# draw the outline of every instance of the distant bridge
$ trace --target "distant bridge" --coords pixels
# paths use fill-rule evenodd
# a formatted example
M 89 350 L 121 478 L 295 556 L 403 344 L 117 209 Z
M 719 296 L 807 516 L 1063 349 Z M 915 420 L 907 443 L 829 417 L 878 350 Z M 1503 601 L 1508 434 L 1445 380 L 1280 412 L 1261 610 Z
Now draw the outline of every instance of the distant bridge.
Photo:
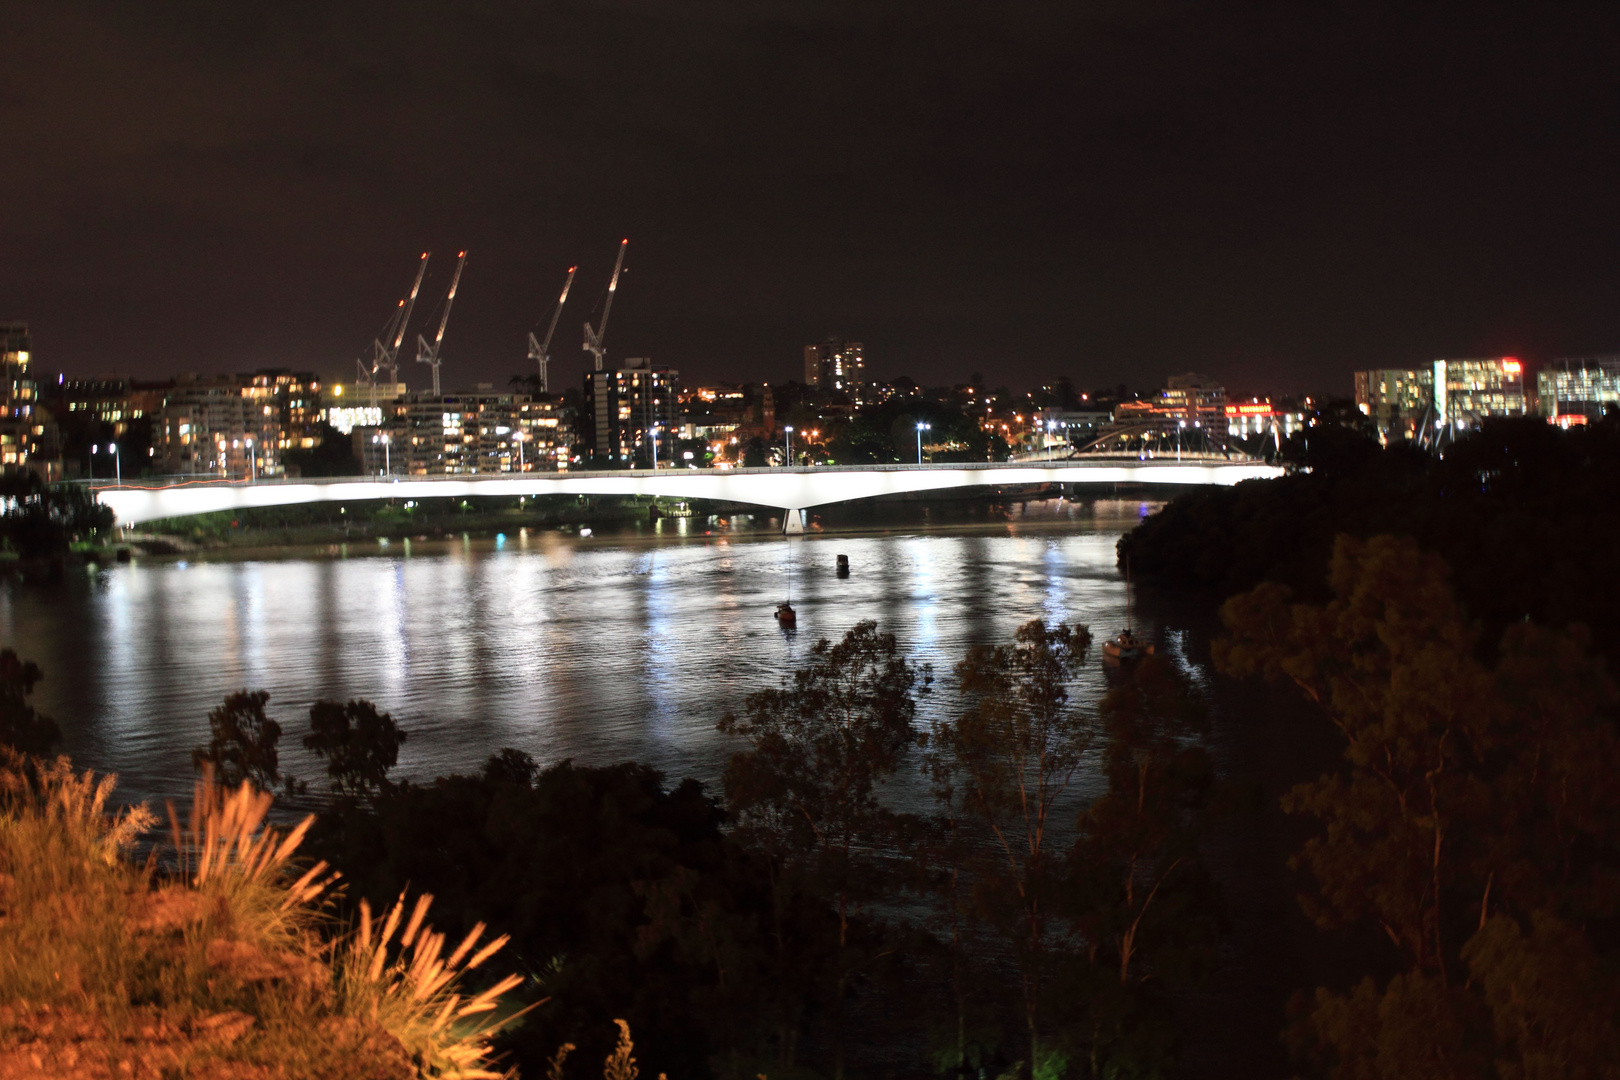
M 878 496 L 968 488 L 1065 484 L 1232 485 L 1244 480 L 1281 476 L 1283 469 L 1260 462 L 1209 458 L 1193 461 L 1089 458 L 1040 462 L 649 470 L 260 480 L 255 482 L 197 478 L 94 486 L 97 498 L 114 511 L 120 524 L 129 525 L 199 514 L 310 503 L 375 500 L 563 495 L 634 495 L 723 501 L 782 509 L 786 531 L 803 531 L 804 509 Z

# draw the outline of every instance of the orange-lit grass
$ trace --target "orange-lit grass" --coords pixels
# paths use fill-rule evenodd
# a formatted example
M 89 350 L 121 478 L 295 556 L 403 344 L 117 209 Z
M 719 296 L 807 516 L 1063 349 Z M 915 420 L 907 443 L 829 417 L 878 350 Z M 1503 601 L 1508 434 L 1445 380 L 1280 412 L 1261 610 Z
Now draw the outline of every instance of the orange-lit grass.
M 319 905 L 338 876 L 322 864 L 303 866 L 292 860 L 313 818 L 285 831 L 264 824 L 272 798 L 247 785 L 224 792 L 205 778 L 184 821 L 169 807 L 173 867 L 137 866 L 127 858 L 131 843 L 155 821 L 144 807 L 108 810 L 114 778 L 74 773 L 65 757 L 49 763 L 7 756 L 0 760 L 0 1005 L 24 1008 L 51 1006 L 93 1018 L 114 1039 L 159 1020 L 172 1031 L 195 1031 L 226 1018 L 237 1035 L 168 1048 L 161 1067 L 183 1071 L 209 1059 L 235 1059 L 303 1075 L 329 1074 L 335 1051 L 370 1054 L 410 1075 L 490 1078 L 488 1042 L 505 1020 L 492 1022 L 498 998 L 522 982 L 509 976 L 478 995 L 462 990 L 463 977 L 505 945 L 504 937 L 482 944 L 482 925 L 446 956 L 444 938 L 424 922 L 431 897 L 418 898 L 404 921 L 405 896 L 375 925 L 365 904 L 357 930 L 339 933 Z

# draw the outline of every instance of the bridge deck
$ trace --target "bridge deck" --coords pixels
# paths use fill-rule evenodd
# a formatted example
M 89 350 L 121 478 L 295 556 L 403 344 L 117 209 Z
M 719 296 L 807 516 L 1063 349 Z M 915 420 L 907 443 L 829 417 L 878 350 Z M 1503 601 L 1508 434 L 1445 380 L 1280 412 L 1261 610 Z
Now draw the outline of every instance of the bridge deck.
M 1042 462 L 974 463 L 733 469 L 686 469 L 359 478 L 283 479 L 252 482 L 194 478 L 92 486 L 99 500 L 113 509 L 121 525 L 202 513 L 318 502 L 565 494 L 576 495 L 637 495 L 684 499 L 707 499 L 794 510 L 877 496 L 964 488 L 1064 484 L 1232 485 L 1247 479 L 1280 476 L 1282 469 L 1257 462 L 1218 460 L 1069 460 Z

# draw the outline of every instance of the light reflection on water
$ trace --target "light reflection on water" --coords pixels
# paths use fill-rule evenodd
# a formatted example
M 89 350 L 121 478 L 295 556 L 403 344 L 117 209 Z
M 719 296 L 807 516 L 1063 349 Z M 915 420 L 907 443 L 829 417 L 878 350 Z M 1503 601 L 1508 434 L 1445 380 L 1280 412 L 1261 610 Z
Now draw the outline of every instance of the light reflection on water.
M 771 613 L 788 588 L 788 541 L 761 535 L 701 536 L 683 520 L 661 523 L 655 538 L 574 538 L 540 530 L 483 542 L 347 545 L 348 557 L 138 563 L 101 570 L 86 587 L 0 586 L 0 640 L 39 662 L 46 674 L 35 703 L 63 723 L 65 749 L 81 767 L 119 771 L 124 798 L 162 798 L 190 790 L 189 748 L 207 740 L 207 712 L 232 689 L 263 687 L 283 728 L 283 767 L 309 779 L 319 771 L 300 745 L 309 703 L 317 698 L 370 697 L 410 731 L 398 772 L 417 778 L 475 769 L 498 747 L 516 746 L 543 762 L 639 760 L 677 776 L 715 780 L 733 746 L 713 729 L 720 714 L 791 671 L 813 642 L 870 617 L 898 636 L 917 661 L 932 663 L 938 684 L 921 709 L 925 721 L 949 708 L 948 673 L 970 645 L 1008 639 L 1017 626 L 1033 617 L 1088 622 L 1099 640 L 1123 626 L 1126 592 L 1114 565 L 1114 542 L 1139 516 L 1138 502 L 1099 502 L 1085 513 L 983 528 L 793 539 L 791 563 L 797 634 L 778 631 Z M 1087 669 L 1082 695 L 1093 703 L 1105 684 L 1100 662 Z M 849 555 L 851 577 L 835 576 L 835 555 Z

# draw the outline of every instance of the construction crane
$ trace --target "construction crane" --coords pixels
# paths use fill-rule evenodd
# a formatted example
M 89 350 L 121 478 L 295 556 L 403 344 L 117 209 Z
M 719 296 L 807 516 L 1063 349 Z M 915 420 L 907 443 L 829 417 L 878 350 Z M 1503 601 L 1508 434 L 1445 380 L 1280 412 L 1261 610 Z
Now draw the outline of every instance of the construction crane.
M 539 381 L 538 385 L 540 394 L 549 394 L 549 379 L 548 374 L 549 358 L 549 348 L 577 268 L 570 267 L 544 341 L 538 341 L 532 331 L 528 334 L 529 344 L 529 359 L 538 362 Z
M 595 332 L 588 320 L 584 325 L 584 339 L 583 349 L 592 353 L 595 360 L 595 371 L 602 371 L 605 353 L 604 341 L 610 312 L 628 242 L 627 238 L 622 240 L 614 270 L 609 286 L 603 312 L 600 330 Z
M 458 263 L 449 288 L 441 321 L 435 340 L 431 344 L 419 333 L 417 362 L 429 364 L 432 372 L 432 392 L 437 397 L 441 392 L 440 374 L 441 358 L 440 350 L 446 331 L 451 310 L 465 262 L 465 250 L 458 254 Z
M 425 252 L 420 256 L 418 273 L 407 297 L 399 302 L 395 311 L 379 336 L 373 343 L 373 359 L 369 367 L 361 360 L 357 360 L 357 384 L 368 388 L 370 396 L 369 404 L 373 408 L 377 407 L 376 392 L 376 378 L 381 369 L 388 369 L 391 383 L 398 384 L 398 353 L 405 335 L 409 318 L 423 281 L 430 253 Z

